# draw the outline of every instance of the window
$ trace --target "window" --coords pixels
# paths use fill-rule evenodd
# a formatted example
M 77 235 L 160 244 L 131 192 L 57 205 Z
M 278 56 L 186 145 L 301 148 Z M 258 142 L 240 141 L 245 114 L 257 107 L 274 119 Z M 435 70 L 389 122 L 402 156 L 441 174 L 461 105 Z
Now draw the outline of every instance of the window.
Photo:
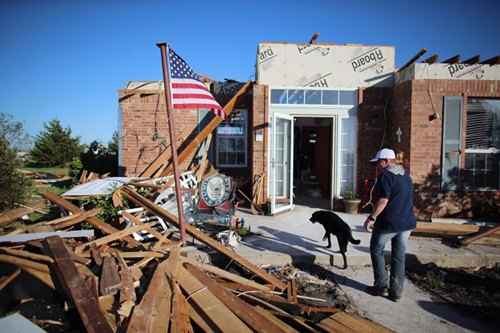
M 216 136 L 216 161 L 218 167 L 247 167 L 247 110 L 236 110 L 232 112 L 230 119 L 225 120 L 217 129 Z
M 271 89 L 271 104 L 305 105 L 335 105 L 350 106 L 357 105 L 357 90 L 331 90 L 289 89 Z
M 287 102 L 287 91 L 283 89 L 272 89 L 271 92 L 271 103 L 274 104 L 286 104 Z
M 460 188 L 466 190 L 496 190 L 500 188 L 500 99 L 470 98 L 467 101 L 466 113 L 463 112 L 463 98 L 451 96 L 444 99 L 442 173 L 442 190 L 456 190 Z M 462 128 L 464 122 L 466 127 Z M 465 147 L 462 146 L 465 141 Z
M 462 178 L 464 189 L 500 189 L 500 178 L 500 100 L 487 99 L 469 98 L 467 103 L 464 168 Z

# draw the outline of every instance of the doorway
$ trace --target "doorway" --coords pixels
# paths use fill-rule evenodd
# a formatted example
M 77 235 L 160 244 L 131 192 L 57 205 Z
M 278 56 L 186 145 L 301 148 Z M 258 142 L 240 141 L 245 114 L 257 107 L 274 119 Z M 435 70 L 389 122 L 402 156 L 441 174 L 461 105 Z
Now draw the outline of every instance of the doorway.
M 331 204 L 332 178 L 333 119 L 330 117 L 294 117 L 294 124 L 293 182 L 294 204 L 303 205 L 316 208 L 329 209 Z

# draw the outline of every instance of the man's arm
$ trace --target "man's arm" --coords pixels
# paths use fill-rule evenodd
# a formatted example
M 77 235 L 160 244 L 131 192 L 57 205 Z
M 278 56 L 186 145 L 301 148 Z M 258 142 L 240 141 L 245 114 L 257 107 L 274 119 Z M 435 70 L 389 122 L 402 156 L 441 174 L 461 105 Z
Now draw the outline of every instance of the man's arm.
M 378 215 L 380 215 L 387 205 L 389 200 L 388 198 L 380 198 L 377 202 L 375 206 L 374 210 L 372 214 L 368 216 L 364 223 L 364 227 L 367 231 L 371 231 Z

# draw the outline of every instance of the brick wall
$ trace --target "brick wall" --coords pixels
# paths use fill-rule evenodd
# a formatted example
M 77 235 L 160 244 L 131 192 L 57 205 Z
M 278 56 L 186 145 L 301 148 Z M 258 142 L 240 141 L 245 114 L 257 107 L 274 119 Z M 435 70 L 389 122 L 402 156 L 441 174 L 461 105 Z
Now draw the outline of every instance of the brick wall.
M 466 97 L 500 97 L 500 81 L 462 80 L 413 80 L 411 84 L 411 108 L 410 161 L 410 173 L 416 186 L 417 194 L 415 203 L 421 218 L 427 218 L 431 216 L 445 216 L 454 215 L 468 217 L 483 217 L 500 215 L 500 192 L 464 192 L 460 193 L 454 192 L 440 193 L 440 176 L 441 166 L 443 106 L 444 96 L 464 96 L 464 112 L 466 112 Z M 436 120 L 431 116 L 435 113 L 439 115 Z
M 161 151 L 167 148 L 170 149 L 169 142 L 168 123 L 165 108 L 165 100 L 162 93 L 160 93 L 156 90 L 144 90 L 136 91 L 123 89 L 119 91 L 119 100 L 121 116 L 121 140 L 120 158 L 121 162 L 120 169 L 120 174 L 128 176 L 135 176 L 145 169 L 145 167 L 155 159 Z M 175 123 L 175 134 L 178 141 L 177 147 L 193 132 L 197 130 L 198 114 L 196 110 L 176 110 L 172 112 Z
M 365 89 L 360 92 L 360 98 L 358 112 L 358 145 L 357 154 L 358 158 L 357 167 L 357 182 L 358 194 L 362 197 L 367 193 L 364 193 L 365 185 L 364 183 L 366 179 L 372 179 L 374 176 L 374 169 L 369 163 L 369 161 L 380 147 L 386 145 L 387 138 L 384 134 L 384 130 L 388 121 L 384 115 L 384 109 L 389 100 L 392 93 L 390 88 L 383 88 L 371 87 Z
M 253 180 L 256 175 L 267 175 L 267 159 L 268 157 L 267 152 L 269 117 L 267 106 L 268 86 L 262 85 L 254 85 L 253 90 L 253 102 L 251 122 L 251 140 L 250 138 L 251 160 L 252 167 L 251 174 Z M 257 134 L 263 134 L 263 141 L 256 141 Z M 264 198 L 267 198 L 267 186 L 264 186 Z

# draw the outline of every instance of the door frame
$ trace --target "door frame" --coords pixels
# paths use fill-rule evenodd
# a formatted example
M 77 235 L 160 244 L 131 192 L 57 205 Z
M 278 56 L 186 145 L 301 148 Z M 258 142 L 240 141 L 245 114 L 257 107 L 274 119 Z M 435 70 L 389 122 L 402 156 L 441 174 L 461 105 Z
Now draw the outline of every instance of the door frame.
M 269 162 L 271 177 L 269 177 L 269 186 L 272 187 L 272 191 L 270 191 L 271 211 L 272 216 L 274 214 L 293 209 L 293 158 L 294 140 L 293 142 L 294 134 L 294 117 L 284 113 L 275 112 L 272 116 L 272 123 L 271 130 L 272 140 L 270 140 L 270 157 Z M 276 168 L 274 167 L 274 163 L 276 136 L 276 125 L 278 119 L 284 119 L 290 122 L 290 141 L 288 146 L 290 151 L 289 158 L 288 176 L 289 182 L 288 186 L 289 200 L 289 204 L 281 207 L 276 207 L 276 182 L 274 181 L 276 178 Z

